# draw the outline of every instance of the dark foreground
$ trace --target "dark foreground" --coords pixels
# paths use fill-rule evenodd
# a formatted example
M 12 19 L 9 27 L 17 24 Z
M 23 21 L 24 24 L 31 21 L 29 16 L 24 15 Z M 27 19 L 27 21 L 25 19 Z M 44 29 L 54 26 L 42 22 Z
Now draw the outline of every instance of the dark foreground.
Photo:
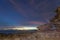
M 43 32 L 37 31 L 35 32 L 34 32 L 30 34 L 29 33 L 25 34 L 13 34 L 11 35 L 7 34 L 9 35 L 0 34 L 0 40 L 60 40 L 60 32 L 55 31 Z

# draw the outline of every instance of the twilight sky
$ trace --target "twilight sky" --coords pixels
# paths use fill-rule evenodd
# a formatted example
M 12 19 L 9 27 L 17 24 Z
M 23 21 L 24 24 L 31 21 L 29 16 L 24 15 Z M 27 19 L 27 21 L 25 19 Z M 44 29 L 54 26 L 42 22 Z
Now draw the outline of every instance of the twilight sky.
M 49 21 L 53 16 L 54 18 L 55 12 L 53 12 L 57 9 L 56 8 L 60 6 L 60 0 L 0 0 L 0 26 L 35 26 L 44 24 L 49 22 Z

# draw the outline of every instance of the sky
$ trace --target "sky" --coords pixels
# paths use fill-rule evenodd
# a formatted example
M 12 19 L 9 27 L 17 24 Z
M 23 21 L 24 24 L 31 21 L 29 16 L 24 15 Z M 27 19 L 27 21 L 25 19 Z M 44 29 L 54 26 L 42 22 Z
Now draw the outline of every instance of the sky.
M 56 8 L 60 6 L 60 0 L 0 0 L 0 28 L 2 26 L 6 27 L 4 26 L 36 26 L 44 24 L 49 22 L 49 20 L 53 18 L 56 14 L 55 12 Z

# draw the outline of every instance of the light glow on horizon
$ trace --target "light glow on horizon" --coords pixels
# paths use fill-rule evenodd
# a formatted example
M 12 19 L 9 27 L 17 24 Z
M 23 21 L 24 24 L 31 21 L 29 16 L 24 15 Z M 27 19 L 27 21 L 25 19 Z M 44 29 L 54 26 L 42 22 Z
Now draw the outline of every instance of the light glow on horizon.
M 37 30 L 37 27 L 22 27 L 20 28 L 13 28 L 13 30 Z
M 0 28 L 0 30 L 38 30 L 38 28 L 36 27 L 16 27 L 12 28 Z

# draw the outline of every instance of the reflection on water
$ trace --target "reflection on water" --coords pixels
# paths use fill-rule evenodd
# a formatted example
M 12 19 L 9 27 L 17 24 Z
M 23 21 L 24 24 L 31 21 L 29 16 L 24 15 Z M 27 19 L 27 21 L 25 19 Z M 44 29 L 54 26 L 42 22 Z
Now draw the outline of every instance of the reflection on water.
M 0 33 L 9 34 L 21 33 L 32 33 L 38 31 L 36 30 L 0 30 Z

